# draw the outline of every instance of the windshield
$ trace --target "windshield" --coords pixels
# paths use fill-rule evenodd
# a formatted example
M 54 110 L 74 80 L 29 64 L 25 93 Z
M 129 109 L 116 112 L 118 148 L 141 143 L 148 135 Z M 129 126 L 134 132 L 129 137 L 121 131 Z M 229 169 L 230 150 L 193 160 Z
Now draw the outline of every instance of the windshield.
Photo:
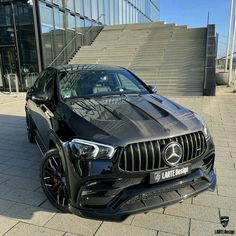
M 74 71 L 65 71 L 59 72 L 59 88 L 62 99 L 77 98 L 96 97 L 117 95 L 128 94 L 145 94 L 149 93 L 142 83 L 137 80 L 134 76 L 127 71 L 123 70 L 78 70 Z

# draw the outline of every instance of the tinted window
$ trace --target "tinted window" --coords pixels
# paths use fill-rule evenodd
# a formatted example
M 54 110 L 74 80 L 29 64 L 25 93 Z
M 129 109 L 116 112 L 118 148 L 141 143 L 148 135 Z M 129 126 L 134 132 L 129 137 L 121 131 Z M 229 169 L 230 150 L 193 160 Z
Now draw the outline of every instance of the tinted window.
M 112 71 L 104 70 L 100 70 L 86 71 L 79 70 L 75 71 L 63 72 L 59 73 L 60 88 L 60 92 L 63 99 L 69 98 L 88 97 L 95 97 L 111 95 L 128 94 L 141 94 L 148 93 L 147 89 L 145 88 L 143 84 L 136 79 L 133 75 L 126 71 L 120 70 L 122 71 L 116 70 Z
M 140 89 L 140 88 L 138 85 L 137 87 L 136 80 L 132 80 L 126 79 L 128 78 L 121 73 L 117 73 L 118 79 L 119 79 L 120 87 L 124 89 L 124 90 L 137 91 L 137 93 Z

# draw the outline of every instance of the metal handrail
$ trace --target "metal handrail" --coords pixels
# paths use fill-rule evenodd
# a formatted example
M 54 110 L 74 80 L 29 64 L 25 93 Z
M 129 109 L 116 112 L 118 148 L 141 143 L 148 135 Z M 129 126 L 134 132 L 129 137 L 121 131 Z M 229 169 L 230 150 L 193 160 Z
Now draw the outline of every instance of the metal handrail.
M 62 55 L 62 52 L 63 54 L 65 50 L 71 45 L 72 41 L 74 41 L 75 38 L 79 35 L 85 35 L 79 32 L 76 32 L 76 34 L 69 42 L 62 50 L 54 59 L 49 65 L 49 67 L 53 65 L 56 60 Z
M 92 22 L 94 23 L 90 26 L 88 31 L 83 34 L 79 32 L 76 32 L 76 34 L 70 41 L 62 50 L 54 59 L 49 65 L 49 67 L 53 65 L 56 60 L 60 57 L 72 42 L 77 36 L 78 35 L 80 35 L 87 36 L 88 32 L 89 34 L 92 29 L 95 23 L 98 23 L 96 22 Z M 99 20 L 102 16 L 105 16 L 105 14 L 101 14 L 97 19 L 98 22 Z
M 84 33 L 86 34 L 84 35 L 86 35 L 92 30 L 93 26 L 96 22 L 92 22 L 94 23 L 90 26 L 88 31 Z M 105 16 L 105 14 L 101 14 L 97 19 L 98 22 L 99 20 L 102 16 Z

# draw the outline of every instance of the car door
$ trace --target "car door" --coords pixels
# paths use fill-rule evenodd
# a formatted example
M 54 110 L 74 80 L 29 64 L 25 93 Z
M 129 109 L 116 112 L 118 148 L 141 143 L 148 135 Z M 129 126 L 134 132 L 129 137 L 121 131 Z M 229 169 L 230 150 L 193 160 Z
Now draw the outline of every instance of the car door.
M 37 128 L 37 135 L 39 139 L 38 141 L 40 141 L 44 146 L 44 148 L 48 149 L 49 138 L 48 135 L 48 131 L 53 128 L 53 120 L 55 108 L 54 91 L 54 84 L 56 76 L 56 70 L 52 69 L 47 69 L 43 75 L 37 80 L 30 95 L 31 97 L 28 102 L 31 111 L 31 115 L 35 124 Z M 47 97 L 47 101 L 40 101 L 37 96 L 43 96 Z

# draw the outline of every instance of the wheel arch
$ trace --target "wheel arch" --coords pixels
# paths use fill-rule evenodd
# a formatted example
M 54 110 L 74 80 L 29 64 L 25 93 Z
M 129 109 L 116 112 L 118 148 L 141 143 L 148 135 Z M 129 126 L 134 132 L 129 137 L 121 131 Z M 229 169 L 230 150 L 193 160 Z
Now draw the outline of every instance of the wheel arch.
M 49 133 L 49 150 L 53 149 L 57 149 L 61 159 L 63 166 L 65 169 L 67 175 L 68 177 L 68 168 L 66 159 L 66 155 L 64 151 L 63 144 L 63 142 L 58 136 L 54 130 L 50 130 Z M 70 189 L 70 184 L 69 179 L 67 179 L 68 189 Z M 70 191 L 69 194 L 70 196 Z
M 49 139 L 48 146 L 49 150 L 56 148 L 58 150 L 59 154 L 62 159 L 63 164 L 66 168 L 65 163 L 66 165 L 65 160 L 65 155 L 63 149 L 63 143 L 58 136 L 54 130 L 50 130 L 49 133 Z

